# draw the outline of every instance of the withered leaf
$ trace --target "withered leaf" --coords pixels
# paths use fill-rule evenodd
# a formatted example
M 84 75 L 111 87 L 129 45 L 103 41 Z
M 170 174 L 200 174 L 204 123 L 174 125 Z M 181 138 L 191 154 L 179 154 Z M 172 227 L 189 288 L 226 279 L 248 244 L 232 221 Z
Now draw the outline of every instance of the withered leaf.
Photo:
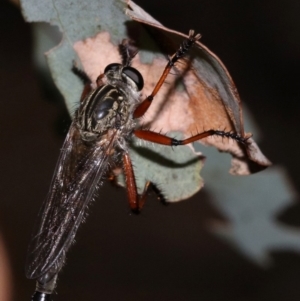
M 180 71 L 178 76 L 172 80 L 170 75 L 167 80 L 170 82 L 168 97 L 168 102 L 165 106 L 162 99 L 155 99 L 155 108 L 151 108 L 153 115 L 147 119 L 147 123 L 155 127 L 162 128 L 169 131 L 175 130 L 179 130 L 183 132 L 185 137 L 204 130 L 216 129 L 235 132 L 243 137 L 250 137 L 250 133 L 245 133 L 244 129 L 242 111 L 240 98 L 234 83 L 229 74 L 226 68 L 217 56 L 201 43 L 197 42 L 195 47 L 190 51 L 190 59 L 177 64 L 176 68 Z M 264 169 L 272 163 L 264 156 L 253 139 L 249 138 L 247 145 L 242 145 L 230 139 L 222 139 L 222 137 L 210 137 L 200 141 L 203 143 L 217 147 L 221 151 L 225 151 L 231 153 L 233 157 L 231 173 L 240 175 L 244 175 Z M 146 29 L 149 34 L 155 41 L 162 52 L 168 55 L 172 55 L 176 50 L 181 41 L 189 36 L 167 28 L 166 28 L 133 2 L 128 0 L 128 8 L 126 12 L 132 19 L 145 25 Z M 181 86 L 181 91 L 173 91 L 173 85 Z M 139 36 L 144 32 L 136 33 L 135 39 L 139 41 Z M 155 60 L 152 65 L 156 65 Z

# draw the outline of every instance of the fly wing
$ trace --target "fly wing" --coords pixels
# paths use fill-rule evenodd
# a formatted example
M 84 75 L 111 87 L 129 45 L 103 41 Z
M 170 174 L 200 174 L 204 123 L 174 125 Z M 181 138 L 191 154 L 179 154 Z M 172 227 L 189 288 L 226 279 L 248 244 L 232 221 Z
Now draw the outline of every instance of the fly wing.
M 98 185 L 106 170 L 108 165 L 108 158 L 107 154 L 114 143 L 114 138 L 109 141 L 100 144 L 100 141 L 90 145 L 85 144 L 81 139 L 79 131 L 73 122 L 62 148 L 52 181 L 48 195 L 40 211 L 38 221 L 29 247 L 26 268 L 26 276 L 33 279 L 38 278 L 46 273 L 50 268 L 55 269 L 57 273 L 62 266 L 66 253 L 74 239 L 77 230 L 84 217 L 85 210 L 90 202 Z

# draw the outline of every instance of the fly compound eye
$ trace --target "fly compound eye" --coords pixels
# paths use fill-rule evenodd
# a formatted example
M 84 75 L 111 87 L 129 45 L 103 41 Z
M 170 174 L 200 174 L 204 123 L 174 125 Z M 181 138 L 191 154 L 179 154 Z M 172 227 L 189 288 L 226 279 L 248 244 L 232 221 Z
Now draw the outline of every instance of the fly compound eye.
M 114 71 L 115 72 L 119 70 L 121 66 L 121 64 L 117 63 L 114 63 L 107 65 L 104 71 L 104 73 L 106 73 L 110 71 Z
M 94 112 L 93 116 L 95 121 L 97 122 L 104 118 L 108 114 L 110 109 L 112 109 L 113 105 L 115 101 L 116 100 L 110 97 L 106 97 L 104 101 L 100 102 L 96 107 L 94 111 Z
M 140 72 L 134 68 L 128 66 L 123 68 L 122 73 L 126 75 L 128 77 L 136 84 L 139 91 L 142 90 L 142 89 L 144 85 L 144 81 L 142 76 Z

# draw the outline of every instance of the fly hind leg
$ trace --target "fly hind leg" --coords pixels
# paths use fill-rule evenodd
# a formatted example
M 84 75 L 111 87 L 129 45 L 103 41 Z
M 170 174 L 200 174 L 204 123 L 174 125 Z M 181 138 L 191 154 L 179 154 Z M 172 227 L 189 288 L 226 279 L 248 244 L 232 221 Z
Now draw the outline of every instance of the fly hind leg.
M 143 193 L 140 195 L 138 195 L 137 189 L 134 172 L 131 160 L 129 154 L 126 152 L 123 156 L 123 168 L 125 176 L 125 179 L 127 190 L 129 205 L 133 213 L 139 213 L 143 207 L 146 199 L 147 193 L 148 188 L 150 184 L 150 181 L 147 181 L 145 185 Z

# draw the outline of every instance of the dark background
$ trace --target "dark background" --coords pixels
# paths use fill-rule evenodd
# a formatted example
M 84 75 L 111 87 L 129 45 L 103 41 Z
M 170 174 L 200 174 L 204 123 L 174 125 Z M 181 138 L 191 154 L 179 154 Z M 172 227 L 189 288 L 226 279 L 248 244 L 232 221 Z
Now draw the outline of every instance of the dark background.
M 105 184 L 101 192 L 102 198 L 93 204 L 88 221 L 79 232 L 76 245 L 69 254 L 67 266 L 60 275 L 57 300 L 206 300 L 256 301 L 263 300 L 300 300 L 300 258 L 298 254 L 287 252 L 275 252 L 271 254 L 274 260 L 273 266 L 266 270 L 253 264 L 228 245 L 209 233 L 204 227 L 205 221 L 213 217 L 224 219 L 209 202 L 210 197 L 204 189 L 189 201 L 165 207 L 156 202 L 154 196 L 150 196 L 146 211 L 137 217 L 128 214 L 125 190 Z M 288 170 L 293 186 L 299 191 L 300 186 L 299 167 L 299 144 L 300 94 L 299 90 L 300 48 L 300 2 L 296 0 L 276 1 L 203 0 L 169 1 L 145 1 L 137 1 L 143 8 L 168 27 L 184 32 L 191 28 L 197 29 L 203 36 L 201 41 L 219 56 L 228 68 L 239 90 L 242 99 L 250 110 L 262 133 L 261 148 L 270 160 Z M 52 94 L 43 89 L 32 61 L 32 35 L 30 25 L 24 22 L 18 9 L 8 2 L 1 1 L 0 6 L 0 94 L 1 133 L 0 152 L 1 190 L 0 197 L 0 229 L 3 237 L 12 275 L 13 300 L 29 300 L 35 284 L 24 276 L 24 261 L 31 230 L 41 202 L 46 195 L 68 122 L 68 116 L 64 105 Z M 299 228 L 300 207 L 297 203 L 277 216 L 280 221 Z

